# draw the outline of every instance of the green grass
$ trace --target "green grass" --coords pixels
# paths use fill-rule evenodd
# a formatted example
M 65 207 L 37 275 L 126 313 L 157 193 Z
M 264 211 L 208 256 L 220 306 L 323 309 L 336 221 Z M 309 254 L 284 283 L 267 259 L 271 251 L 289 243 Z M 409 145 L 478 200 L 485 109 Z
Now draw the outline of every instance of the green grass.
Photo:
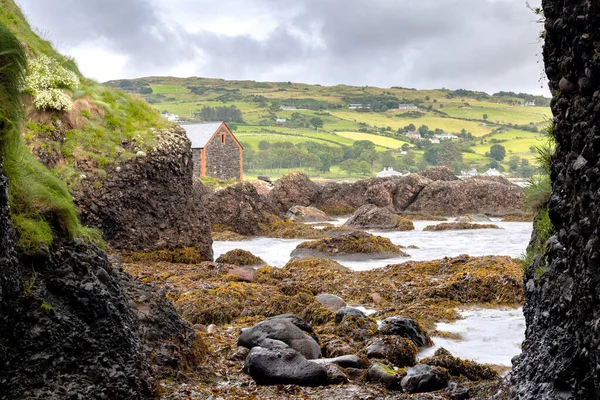
M 23 123 L 24 112 L 22 107 L 20 90 L 25 72 L 25 52 L 18 40 L 8 29 L 0 24 L 0 82 L 4 82 L 0 87 L 0 153 L 3 164 L 3 172 L 8 178 L 9 205 L 11 209 L 11 221 L 18 233 L 18 246 L 23 253 L 31 254 L 50 246 L 56 235 L 67 235 L 73 238 L 78 237 L 102 244 L 100 232 L 86 228 L 80 224 L 76 207 L 66 185 L 35 158 L 23 143 L 20 130 Z
M 547 121 L 550 117 L 550 110 L 545 108 L 541 109 L 537 107 L 507 106 L 503 108 L 498 108 L 470 106 L 471 107 L 451 108 L 444 108 L 443 111 L 452 117 L 482 120 L 484 114 L 487 114 L 489 122 L 508 124 L 509 123 L 522 125 L 526 125 L 531 123 L 538 124 Z

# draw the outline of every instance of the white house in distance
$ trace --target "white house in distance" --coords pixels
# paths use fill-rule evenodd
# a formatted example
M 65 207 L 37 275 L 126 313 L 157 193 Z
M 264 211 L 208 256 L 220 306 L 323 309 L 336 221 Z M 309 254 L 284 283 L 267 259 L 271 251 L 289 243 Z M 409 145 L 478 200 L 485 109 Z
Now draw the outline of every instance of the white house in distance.
M 361 108 L 362 108 L 362 104 L 350 104 L 348 107 L 349 109 L 354 110 Z
M 491 168 L 482 174 L 482 176 L 501 176 L 501 173 L 497 170 L 495 168 Z
M 383 177 L 398 176 L 403 176 L 403 174 L 397 171 L 396 171 L 391 167 L 387 168 L 384 168 L 383 171 L 380 172 L 375 175 L 379 178 Z
M 442 134 L 435 136 L 439 139 L 442 140 L 457 139 L 458 137 L 458 136 L 447 133 L 442 133 Z
M 281 125 L 285 125 L 287 123 L 287 119 L 283 118 L 277 118 L 276 120 L 276 124 Z
M 422 140 L 423 139 L 421 135 L 418 131 L 413 131 L 415 132 L 409 132 L 405 133 L 405 136 L 409 138 L 420 140 Z
M 418 108 L 416 105 L 412 104 L 399 104 L 398 110 L 418 110 Z
M 172 113 L 164 112 L 161 114 L 163 118 L 164 118 L 171 122 L 178 122 L 180 119 L 178 115 Z
M 297 107 L 295 106 L 291 106 L 283 105 L 279 108 L 283 111 L 296 111 L 297 109 Z

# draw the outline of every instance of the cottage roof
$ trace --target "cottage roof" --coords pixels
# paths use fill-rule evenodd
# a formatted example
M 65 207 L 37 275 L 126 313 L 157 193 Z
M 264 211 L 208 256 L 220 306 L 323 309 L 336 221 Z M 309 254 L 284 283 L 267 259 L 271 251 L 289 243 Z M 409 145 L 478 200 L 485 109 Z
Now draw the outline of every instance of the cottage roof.
M 188 124 L 181 126 L 185 129 L 187 136 L 191 142 L 191 148 L 204 148 L 210 139 L 221 125 L 224 123 L 222 122 L 210 122 L 206 123 Z

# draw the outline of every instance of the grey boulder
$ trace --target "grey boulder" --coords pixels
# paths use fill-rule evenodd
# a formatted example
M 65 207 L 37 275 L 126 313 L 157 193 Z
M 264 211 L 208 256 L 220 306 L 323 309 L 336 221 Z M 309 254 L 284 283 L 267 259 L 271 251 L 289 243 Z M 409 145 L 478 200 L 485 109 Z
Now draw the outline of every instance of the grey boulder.
M 379 333 L 387 335 L 393 335 L 411 339 L 417 347 L 431 346 L 433 343 L 425 331 L 421 329 L 415 321 L 409 318 L 395 317 L 390 317 L 383 320 L 379 328 Z
M 406 376 L 401 381 L 402 388 L 405 392 L 412 393 L 418 393 L 429 392 L 443 389 L 448 386 L 449 376 L 445 372 L 438 368 L 423 364 L 418 364 L 408 370 Z
M 287 348 L 267 349 L 259 347 L 253 347 L 244 362 L 243 370 L 259 385 L 267 385 L 290 384 L 305 386 L 320 386 L 329 384 L 329 375 L 326 367 L 307 360 L 298 352 L 291 348 Z

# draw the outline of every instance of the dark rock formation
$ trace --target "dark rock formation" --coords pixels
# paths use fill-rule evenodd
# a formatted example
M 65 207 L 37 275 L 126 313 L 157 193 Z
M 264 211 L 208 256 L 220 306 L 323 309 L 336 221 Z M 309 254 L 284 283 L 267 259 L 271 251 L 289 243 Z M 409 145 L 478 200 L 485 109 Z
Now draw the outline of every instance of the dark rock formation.
M 408 370 L 406 375 L 401 382 L 402 388 L 405 392 L 412 393 L 416 393 L 429 392 L 443 389 L 448 386 L 449 376 L 441 369 L 422 364 L 418 364 Z
M 274 187 L 269 194 L 269 198 L 274 207 L 282 213 L 286 213 L 292 206 L 309 206 L 315 202 L 319 194 L 321 187 L 316 183 L 311 181 L 306 174 L 295 172 L 284 176 L 275 182 Z
M 138 152 L 136 158 L 111 168 L 106 179 L 99 188 L 93 182 L 84 180 L 80 188 L 74 194 L 84 224 L 97 227 L 102 230 L 105 240 L 117 249 L 132 251 L 142 251 L 188 247 L 196 247 L 204 256 L 204 260 L 212 260 L 212 240 L 210 236 L 210 227 L 199 197 L 195 195 L 192 179 L 192 167 L 190 143 L 181 127 L 157 132 L 159 144 L 155 150 L 148 153 Z
M 307 360 L 298 352 L 291 348 L 266 349 L 261 347 L 253 347 L 245 360 L 243 370 L 249 375 L 260 385 L 293 384 L 303 386 L 320 386 L 329 384 L 328 373 L 326 367 Z
M 257 346 L 263 346 L 262 342 L 267 339 L 272 339 L 280 341 L 284 343 L 301 354 L 308 359 L 315 359 L 321 357 L 321 351 L 317 342 L 294 324 L 284 319 L 268 319 L 257 324 L 250 328 L 244 330 L 238 339 L 238 345 L 250 348 Z
M 209 194 L 203 197 L 203 201 L 210 223 L 214 225 L 221 225 L 241 235 L 256 235 L 260 233 L 260 225 L 272 222 L 280 219 L 281 215 L 264 196 L 259 195 L 253 185 L 247 182 L 241 182 Z
M 364 360 L 359 357 L 355 355 L 346 355 L 332 358 L 324 358 L 313 360 L 311 361 L 322 365 L 329 364 L 334 364 L 338 365 L 343 368 L 356 368 L 361 369 L 365 367 Z
M 149 397 L 153 391 L 143 345 L 139 337 L 139 323 L 122 290 L 117 276 L 103 253 L 96 248 L 64 241 L 53 246 L 47 254 L 21 262 L 18 276 L 20 289 L 16 296 L 10 296 L 3 289 L 0 314 L 3 320 L 0 330 L 0 398 L 10 399 L 31 398 L 57 399 L 72 398 L 119 398 L 136 399 Z
M 450 216 L 457 215 L 490 212 L 505 212 L 518 211 L 522 209 L 522 189 L 503 178 L 487 177 L 474 177 L 469 179 L 454 181 L 437 181 L 430 184 L 421 191 L 415 201 L 406 208 L 407 212 Z
M 395 373 L 394 369 L 390 367 L 385 364 L 378 362 L 374 362 L 368 370 L 366 377 L 367 381 L 374 382 L 378 382 L 390 389 L 396 390 L 401 389 L 399 376 Z
M 409 318 L 395 317 L 390 317 L 383 320 L 379 328 L 379 333 L 386 335 L 394 335 L 410 339 L 414 342 L 417 347 L 431 346 L 433 343 L 431 339 L 423 329 L 413 320 Z
M 398 216 L 387 208 L 380 208 L 372 204 L 368 204 L 361 207 L 355 212 L 351 218 L 347 220 L 344 226 L 359 229 L 386 230 L 392 230 L 396 229 L 403 230 L 410 230 L 405 228 L 412 226 L 413 230 L 414 228 L 412 222 Z
M 418 174 L 422 176 L 433 181 L 455 181 L 459 179 L 450 168 L 443 166 L 439 167 L 435 167 L 427 169 Z
M 134 280 L 128 275 L 115 270 L 104 253 L 97 248 L 78 241 L 57 238 L 49 250 L 31 257 L 15 257 L 8 217 L 5 177 L 0 175 L 0 399 L 44 399 L 87 398 L 144 399 L 156 396 L 155 378 L 176 377 L 180 368 L 195 368 L 203 355 L 204 346 L 188 325 L 180 319 L 163 292 Z
M 544 0 L 543 5 L 545 20 L 545 37 L 544 56 L 551 93 L 557 93 L 551 104 L 554 117 L 553 134 L 556 140 L 556 149 L 552 164 L 552 192 L 549 204 L 549 213 L 555 234 L 546 242 L 546 255 L 528 268 L 524 279 L 526 300 L 524 310 L 527 326 L 523 352 L 515 361 L 512 379 L 514 399 L 600 399 L 600 248 L 600 167 L 599 115 L 600 105 L 600 55 L 598 48 L 600 6 L 598 2 L 585 0 Z

